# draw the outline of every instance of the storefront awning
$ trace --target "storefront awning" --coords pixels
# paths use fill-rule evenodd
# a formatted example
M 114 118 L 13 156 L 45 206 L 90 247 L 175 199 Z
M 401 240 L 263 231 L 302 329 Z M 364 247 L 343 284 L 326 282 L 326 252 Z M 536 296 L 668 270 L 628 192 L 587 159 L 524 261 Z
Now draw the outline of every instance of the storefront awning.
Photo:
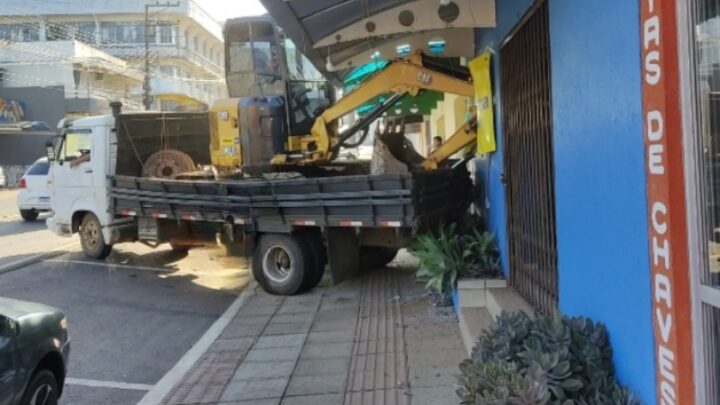
M 495 26 L 495 0 L 283 0 L 261 0 L 266 9 L 284 31 L 327 77 L 339 82 L 352 70 L 369 62 L 374 58 L 393 59 L 418 49 L 431 53 L 435 43 L 436 56 L 457 57 L 471 57 L 475 54 L 474 28 Z

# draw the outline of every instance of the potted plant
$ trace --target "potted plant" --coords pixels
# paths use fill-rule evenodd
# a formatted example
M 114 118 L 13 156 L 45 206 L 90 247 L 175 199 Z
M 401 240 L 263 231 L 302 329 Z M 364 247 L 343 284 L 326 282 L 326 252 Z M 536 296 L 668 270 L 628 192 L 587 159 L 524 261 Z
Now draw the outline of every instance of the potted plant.
M 457 313 L 459 309 L 458 279 L 490 279 L 495 280 L 500 274 L 499 252 L 493 234 L 472 229 L 464 233 L 458 232 L 456 225 L 452 224 L 441 228 L 437 233 L 429 233 L 418 236 L 411 249 L 411 253 L 419 259 L 420 264 L 415 277 L 425 282 L 426 288 L 437 305 L 448 305 L 451 301 Z M 482 288 L 486 283 L 482 281 Z

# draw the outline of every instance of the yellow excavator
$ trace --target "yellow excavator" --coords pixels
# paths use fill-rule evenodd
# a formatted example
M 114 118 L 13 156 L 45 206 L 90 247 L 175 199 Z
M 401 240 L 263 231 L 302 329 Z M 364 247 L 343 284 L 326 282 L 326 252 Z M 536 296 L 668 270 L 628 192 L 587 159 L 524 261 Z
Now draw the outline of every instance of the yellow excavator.
M 424 91 L 435 91 L 469 97 L 474 97 L 472 78 L 467 68 L 417 52 L 389 63 L 352 91 L 338 100 L 334 99 L 334 88 L 268 16 L 228 20 L 224 29 L 226 77 L 230 98 L 215 102 L 210 109 L 211 141 L 211 157 L 213 165 L 218 171 L 227 172 L 262 167 L 277 169 L 310 167 L 332 164 L 342 148 L 367 136 L 371 124 L 407 95 L 415 96 Z M 475 142 L 477 121 L 473 112 L 473 118 L 463 125 L 440 147 L 426 157 L 420 156 L 402 136 L 402 131 L 387 131 L 379 136 L 392 157 L 416 170 L 435 170 L 454 154 Z M 339 121 L 365 104 L 381 97 L 385 100 L 341 132 Z

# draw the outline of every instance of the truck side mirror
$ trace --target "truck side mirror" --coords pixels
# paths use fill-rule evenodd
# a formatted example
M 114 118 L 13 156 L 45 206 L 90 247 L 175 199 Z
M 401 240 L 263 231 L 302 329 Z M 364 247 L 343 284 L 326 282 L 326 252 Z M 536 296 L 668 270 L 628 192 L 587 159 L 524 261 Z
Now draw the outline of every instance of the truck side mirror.
M 56 159 L 55 143 L 51 140 L 48 140 L 45 145 L 46 152 L 46 156 L 47 156 L 49 162 L 55 161 Z

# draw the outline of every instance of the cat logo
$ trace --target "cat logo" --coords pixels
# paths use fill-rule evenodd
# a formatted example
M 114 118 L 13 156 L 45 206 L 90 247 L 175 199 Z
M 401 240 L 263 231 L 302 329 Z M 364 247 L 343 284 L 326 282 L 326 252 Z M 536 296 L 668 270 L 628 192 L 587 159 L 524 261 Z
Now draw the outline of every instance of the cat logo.
M 419 71 L 417 75 L 416 79 L 422 83 L 426 85 L 428 85 L 433 82 L 432 81 L 432 75 L 429 73 L 423 71 Z

